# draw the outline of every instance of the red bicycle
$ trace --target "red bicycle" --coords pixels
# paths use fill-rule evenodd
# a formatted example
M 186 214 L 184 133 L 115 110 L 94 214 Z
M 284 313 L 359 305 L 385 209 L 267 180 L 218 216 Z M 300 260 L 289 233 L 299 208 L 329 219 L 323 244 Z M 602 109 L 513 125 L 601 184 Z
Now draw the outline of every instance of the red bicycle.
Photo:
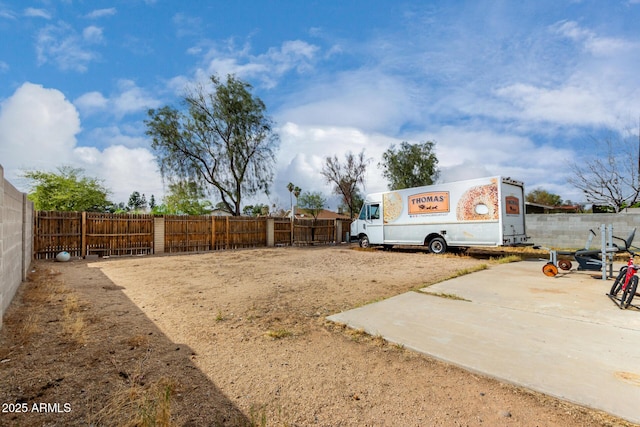
M 634 262 L 635 252 L 628 251 L 630 255 L 627 265 L 622 267 L 617 277 L 614 282 L 608 295 L 612 299 L 617 300 L 617 295 L 622 290 L 622 294 L 619 305 L 621 309 L 625 309 L 629 307 L 635 295 L 638 286 L 639 278 L 636 274 L 640 269 L 640 265 L 636 265 Z

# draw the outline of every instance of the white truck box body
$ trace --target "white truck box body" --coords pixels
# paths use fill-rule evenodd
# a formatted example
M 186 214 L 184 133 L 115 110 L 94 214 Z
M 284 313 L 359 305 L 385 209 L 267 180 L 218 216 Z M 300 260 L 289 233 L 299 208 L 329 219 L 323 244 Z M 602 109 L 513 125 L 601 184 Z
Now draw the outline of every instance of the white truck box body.
M 361 239 L 366 238 L 368 245 L 426 245 L 430 247 L 429 242 L 435 238 L 443 239 L 447 246 L 493 246 L 525 244 L 527 240 L 525 225 L 524 186 L 521 182 L 498 176 L 482 178 L 371 194 L 367 195 L 358 219 L 351 224 L 351 237 Z

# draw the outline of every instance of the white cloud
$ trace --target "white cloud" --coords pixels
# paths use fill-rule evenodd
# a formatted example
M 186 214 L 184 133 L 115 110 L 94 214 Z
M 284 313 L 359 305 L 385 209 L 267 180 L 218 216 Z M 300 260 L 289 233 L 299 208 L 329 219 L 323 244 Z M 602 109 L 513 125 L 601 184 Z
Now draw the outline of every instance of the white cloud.
M 148 140 L 142 136 L 143 132 L 138 127 L 124 126 L 107 126 L 109 127 L 95 128 L 90 131 L 88 137 L 92 141 L 94 141 L 96 145 L 101 146 L 117 145 L 131 148 L 140 147 L 144 147 L 148 145 Z
M 595 93 L 587 89 L 571 86 L 550 89 L 540 88 L 523 84 L 515 84 L 497 90 L 496 94 L 510 103 L 514 108 L 510 112 L 502 111 L 504 115 L 535 122 L 544 121 L 567 125 L 590 125 L 610 121 L 615 118 L 612 111 L 608 108 L 608 104 L 601 93 Z
M 176 13 L 172 19 L 173 23 L 176 27 L 177 36 L 180 37 L 191 36 L 195 36 L 201 33 L 202 29 L 202 18 L 198 17 L 189 16 L 183 13 Z
M 44 9 L 30 8 L 26 8 L 24 11 L 24 15 L 28 17 L 36 17 L 43 18 L 48 20 L 51 19 L 51 14 L 47 11 Z
M 160 101 L 149 94 L 143 89 L 137 86 L 134 81 L 123 79 L 118 82 L 119 94 L 114 97 L 110 100 L 114 108 L 114 113 L 118 116 L 123 116 L 127 114 L 144 111 L 150 108 L 154 108 L 160 106 Z
M 131 80 L 123 79 L 117 82 L 117 92 L 108 98 L 96 91 L 86 93 L 77 98 L 74 102 L 83 114 L 89 115 L 101 112 L 105 112 L 114 116 L 120 118 L 128 114 L 138 113 L 142 111 L 160 106 L 160 101 L 152 96 L 145 90 L 137 86 L 135 82 Z
M 89 26 L 84 28 L 82 34 L 85 41 L 92 44 L 97 43 L 103 43 L 103 32 L 101 28 L 94 26 Z
M 98 59 L 99 55 L 90 48 L 91 45 L 102 41 L 101 33 L 97 27 L 87 27 L 81 36 L 68 24 L 62 22 L 56 25 L 49 25 L 38 32 L 36 39 L 36 51 L 39 65 L 51 62 L 55 64 L 62 70 L 74 70 L 80 72 L 87 72 L 89 63 Z
M 17 177 L 20 169 L 48 169 L 54 166 L 68 163 L 73 160 L 73 150 L 76 144 L 76 136 L 80 131 L 80 120 L 77 112 L 73 106 L 60 91 L 53 89 L 45 89 L 40 85 L 25 83 L 17 89 L 13 95 L 2 102 L 0 114 L 0 157 L 9 176 Z
M 416 102 L 406 82 L 375 70 L 356 70 L 333 76 L 332 80 L 308 86 L 303 94 L 297 93 L 277 114 L 295 123 L 328 126 L 352 126 L 367 132 L 384 132 L 394 135 L 403 124 L 419 118 Z
M 249 45 L 245 44 L 240 50 L 235 47 L 233 40 L 229 40 L 225 48 L 221 49 L 217 46 L 209 47 L 203 55 L 204 68 L 200 69 L 196 72 L 196 79 L 200 75 L 208 76 L 215 74 L 222 76 L 229 74 L 234 74 L 243 79 L 254 79 L 260 81 L 265 88 L 274 88 L 285 74 L 294 71 L 298 73 L 304 73 L 313 69 L 320 48 L 301 40 L 292 40 L 283 42 L 280 46 L 271 48 L 265 53 L 257 55 L 251 54 Z M 197 46 L 189 49 L 189 53 L 196 54 L 202 52 L 204 46 Z
M 40 85 L 25 82 L 15 93 L 0 104 L 0 159 L 8 179 L 18 187 L 25 181 L 20 179 L 22 171 L 35 169 L 39 170 L 54 171 L 58 166 L 67 165 L 83 168 L 88 176 L 96 177 L 103 180 L 106 187 L 112 191 L 112 200 L 117 201 L 126 201 L 133 190 L 148 194 L 155 194 L 159 201 L 163 194 L 162 183 L 153 154 L 144 147 L 130 148 L 122 144 L 141 145 L 141 139 L 123 135 L 119 129 L 112 129 L 102 134 L 103 150 L 93 147 L 77 146 L 77 138 L 81 131 L 81 125 L 79 115 L 73 104 L 58 90 L 44 88 Z M 29 190 L 22 185 L 21 191 Z
M 583 27 L 572 21 L 562 21 L 551 26 L 552 32 L 576 43 L 578 50 L 572 49 L 572 56 L 560 57 L 556 63 L 563 65 L 558 70 L 556 78 L 538 82 L 527 82 L 526 77 L 515 79 L 499 86 L 491 95 L 492 108 L 487 108 L 487 115 L 499 120 L 516 119 L 531 129 L 535 129 L 542 122 L 551 123 L 557 126 L 578 126 L 591 127 L 616 121 L 617 117 L 624 116 L 638 109 L 635 101 L 640 93 L 640 85 L 637 80 L 635 71 L 640 65 L 640 43 L 630 39 L 600 36 L 590 29 Z M 543 58 L 536 58 L 539 64 L 546 64 Z M 556 65 L 547 64 L 551 68 Z
M 118 9 L 114 8 L 105 8 L 103 9 L 98 9 L 93 11 L 86 15 L 86 18 L 91 19 L 96 19 L 108 16 L 112 16 L 116 14 Z
M 638 49 L 638 43 L 624 39 L 611 37 L 602 37 L 597 35 L 594 31 L 583 28 L 575 21 L 561 21 L 550 27 L 559 34 L 583 45 L 584 49 L 595 55 L 610 56 L 623 53 L 632 49 Z
M 114 191 L 112 199 L 116 202 L 127 202 L 130 195 L 133 191 L 137 191 L 149 198 L 151 194 L 155 195 L 156 200 L 160 201 L 164 193 L 162 182 L 154 155 L 145 148 L 129 148 L 119 145 L 111 145 L 101 153 L 99 165 L 101 169 L 108 172 L 102 174 L 105 180 L 105 184 Z
M 13 12 L 9 10 L 5 9 L 0 9 L 0 18 L 12 20 L 16 20 L 16 14 Z M 0 8 L 4 7 L 1 3 L 0 5 Z
M 82 95 L 75 100 L 74 103 L 78 108 L 86 114 L 90 114 L 94 112 L 102 111 L 106 109 L 108 105 L 108 101 L 100 92 L 95 91 L 89 92 Z

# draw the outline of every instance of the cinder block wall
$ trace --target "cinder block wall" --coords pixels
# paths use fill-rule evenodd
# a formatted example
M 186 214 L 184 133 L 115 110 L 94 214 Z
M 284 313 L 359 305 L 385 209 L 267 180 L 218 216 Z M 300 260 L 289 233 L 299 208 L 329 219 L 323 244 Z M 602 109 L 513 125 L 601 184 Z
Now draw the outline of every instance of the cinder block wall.
M 634 245 L 640 246 L 640 214 L 630 213 L 619 213 L 617 214 L 527 214 L 526 221 L 527 235 L 531 237 L 529 241 L 537 245 L 556 248 L 569 248 L 578 249 L 584 247 L 588 237 L 589 230 L 592 229 L 596 232 L 590 248 L 599 248 L 601 244 L 600 224 L 613 224 L 613 235 L 626 239 L 634 228 L 638 228 Z
M 4 178 L 4 171 L 0 164 L 0 328 L 2 324 L 2 319 L 20 284 L 25 279 L 31 264 L 33 248 L 33 219 L 34 211 L 32 202 L 28 201 L 25 194 L 20 192 Z

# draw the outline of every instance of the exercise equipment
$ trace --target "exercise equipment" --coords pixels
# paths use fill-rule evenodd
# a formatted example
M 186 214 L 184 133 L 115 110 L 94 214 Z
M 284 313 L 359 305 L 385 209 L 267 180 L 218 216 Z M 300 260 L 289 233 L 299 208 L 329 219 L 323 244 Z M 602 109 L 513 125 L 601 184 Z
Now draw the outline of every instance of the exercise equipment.
M 607 225 L 603 224 L 600 226 L 601 244 L 600 249 L 590 249 L 593 238 L 597 235 L 595 231 L 590 229 L 585 248 L 575 251 L 561 251 L 544 248 L 549 250 L 549 262 L 543 266 L 542 271 L 546 276 L 553 277 L 558 274 L 558 269 L 569 270 L 572 268 L 572 262 L 565 257 L 572 257 L 578 264 L 578 271 L 602 271 L 602 281 L 613 276 L 613 261 L 614 257 L 617 252 L 627 252 L 631 248 L 635 235 L 636 229 L 634 228 L 628 237 L 624 239 L 613 235 L 613 224 Z M 620 244 L 614 244 L 613 239 L 623 242 Z M 559 259 L 559 256 L 564 258 Z M 609 271 L 607 275 L 607 268 Z

